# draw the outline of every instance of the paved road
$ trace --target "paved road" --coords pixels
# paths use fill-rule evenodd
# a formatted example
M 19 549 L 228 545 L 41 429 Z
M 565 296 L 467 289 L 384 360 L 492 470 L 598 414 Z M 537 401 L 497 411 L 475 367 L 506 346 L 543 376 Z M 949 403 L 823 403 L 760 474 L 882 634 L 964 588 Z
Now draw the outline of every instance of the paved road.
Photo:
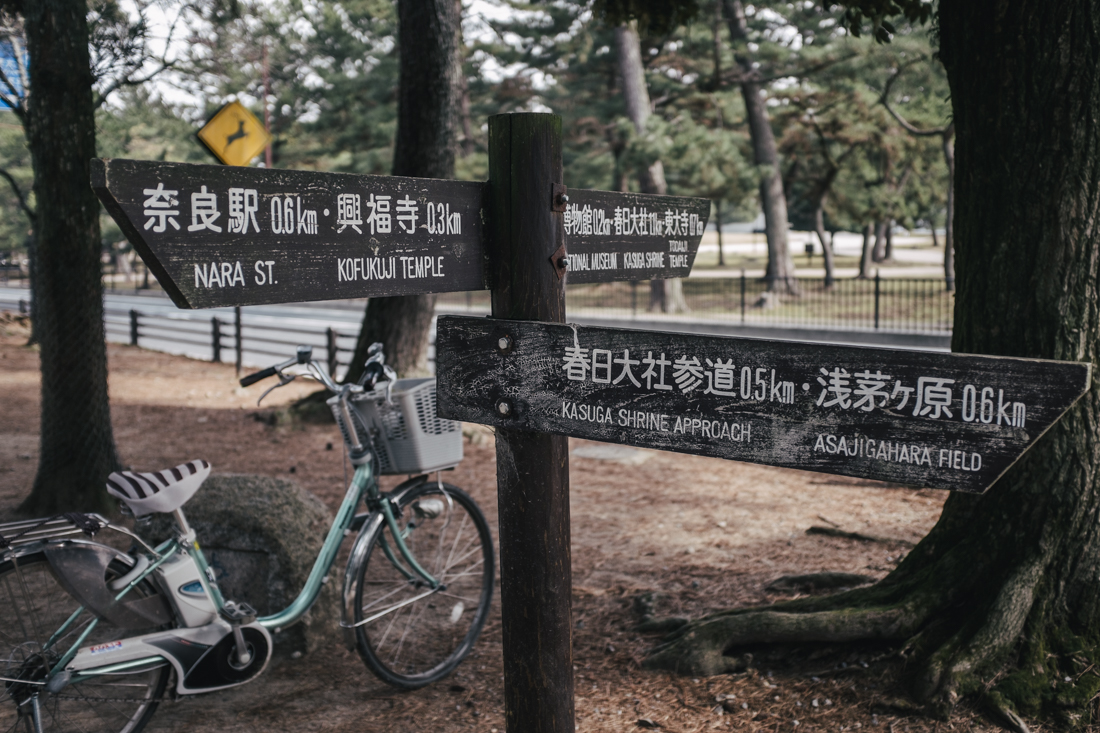
M 342 349 L 351 350 L 354 346 L 363 313 L 363 301 L 325 301 L 312 303 L 252 306 L 242 309 L 243 341 L 242 364 L 248 367 L 263 367 L 292 356 L 297 343 L 313 345 L 315 358 L 323 362 L 327 359 L 326 330 L 332 328 L 337 334 L 337 344 Z M 221 320 L 222 361 L 234 362 L 234 312 L 232 308 L 179 310 L 160 292 L 127 293 L 118 292 L 104 294 L 108 341 L 130 343 L 130 310 L 139 311 L 139 344 L 145 348 L 207 360 L 212 358 L 212 318 Z M 572 320 L 588 325 L 794 340 L 925 349 L 949 351 L 949 335 L 896 334 L 880 331 L 761 326 L 746 326 L 690 317 L 644 314 L 637 318 L 577 314 Z M 0 287 L 0 310 L 17 310 L 19 302 L 30 297 L 24 288 Z M 457 313 L 464 311 L 461 307 L 448 306 L 438 312 Z M 429 359 L 434 363 L 434 322 Z M 339 360 L 346 362 L 351 354 L 347 350 L 339 355 Z

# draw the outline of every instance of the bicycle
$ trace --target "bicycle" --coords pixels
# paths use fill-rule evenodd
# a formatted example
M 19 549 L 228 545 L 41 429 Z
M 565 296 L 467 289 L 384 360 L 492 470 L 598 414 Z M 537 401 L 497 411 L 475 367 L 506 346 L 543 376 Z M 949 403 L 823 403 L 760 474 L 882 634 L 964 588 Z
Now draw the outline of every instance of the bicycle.
M 335 394 L 327 400 L 341 430 L 354 473 L 303 590 L 286 609 L 262 618 L 247 603 L 225 600 L 182 509 L 212 469 L 205 461 L 193 461 L 159 473 L 112 473 L 107 488 L 138 523 L 156 512 L 172 515 L 176 533 L 154 548 L 136 532 L 96 514 L 73 514 L 0 526 L 0 681 L 4 686 L 0 709 L 0 731 L 95 730 L 137 733 L 149 720 L 166 693 L 174 697 L 225 689 L 249 682 L 265 670 L 272 654 L 272 634 L 298 621 L 317 598 L 344 538 L 357 532 L 344 573 L 341 626 L 346 640 L 378 678 L 398 688 L 417 689 L 447 676 L 471 650 L 487 618 L 494 581 L 494 557 L 489 526 L 470 495 L 440 478 L 445 465 L 432 465 L 389 492 L 380 491 L 377 475 L 433 459 L 452 466 L 462 459 L 460 426 L 434 417 L 434 380 L 397 380 L 376 343 L 371 349 L 362 380 L 339 386 L 312 358 L 312 348 L 300 345 L 296 357 L 240 379 L 242 387 L 276 375 L 280 381 L 259 398 L 299 377 L 314 378 Z M 90 539 L 101 528 L 120 532 L 133 544 L 127 553 Z M 417 425 L 436 436 L 450 435 L 434 446 L 401 445 Z M 368 511 L 355 513 L 362 500 Z

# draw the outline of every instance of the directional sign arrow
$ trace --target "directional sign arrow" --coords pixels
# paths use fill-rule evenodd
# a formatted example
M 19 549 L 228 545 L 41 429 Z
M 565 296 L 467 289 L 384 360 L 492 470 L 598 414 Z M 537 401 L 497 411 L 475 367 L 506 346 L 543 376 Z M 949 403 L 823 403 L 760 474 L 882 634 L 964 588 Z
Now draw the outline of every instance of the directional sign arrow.
M 687 277 L 693 265 L 709 215 L 711 203 L 708 199 L 571 189 L 564 222 L 569 266 L 568 283 L 590 283 Z
M 120 160 L 95 160 L 92 169 L 92 187 L 179 308 L 194 308 L 485 289 L 483 200 L 485 183 Z
M 1089 389 L 1091 364 L 850 347 L 448 316 L 439 318 L 437 332 L 438 414 L 452 419 L 737 460 L 981 494 Z
M 107 159 L 93 161 L 91 186 L 178 307 L 195 308 L 485 289 L 486 183 Z M 574 189 L 564 215 L 570 283 L 587 283 L 686 276 L 690 272 L 709 213 L 709 200 Z

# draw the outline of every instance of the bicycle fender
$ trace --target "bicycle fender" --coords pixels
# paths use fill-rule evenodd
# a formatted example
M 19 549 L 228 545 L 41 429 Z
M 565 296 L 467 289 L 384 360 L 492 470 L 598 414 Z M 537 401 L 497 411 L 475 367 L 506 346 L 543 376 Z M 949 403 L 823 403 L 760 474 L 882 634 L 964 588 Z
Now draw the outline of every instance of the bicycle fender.
M 363 525 L 351 550 L 346 567 L 341 600 L 341 628 L 345 644 L 349 650 L 354 651 L 356 647 L 355 631 L 352 626 L 354 619 L 357 571 L 364 559 L 376 532 L 380 530 L 385 519 L 379 511 L 371 514 Z
M 115 558 L 132 566 L 132 558 L 109 547 L 89 542 L 68 540 L 56 544 L 50 543 L 44 549 L 44 553 L 60 585 L 71 595 L 94 614 L 123 629 L 145 629 L 163 625 L 172 620 L 172 614 L 161 594 L 141 598 L 115 600 L 116 592 L 108 588 L 106 580 L 107 567 Z

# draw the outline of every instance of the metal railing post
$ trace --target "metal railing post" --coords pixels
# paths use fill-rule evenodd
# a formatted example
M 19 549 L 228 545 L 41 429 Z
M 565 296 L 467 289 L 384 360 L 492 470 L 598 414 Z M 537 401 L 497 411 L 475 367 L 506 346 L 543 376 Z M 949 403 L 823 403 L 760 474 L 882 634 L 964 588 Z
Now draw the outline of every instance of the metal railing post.
M 327 358 L 330 377 L 335 378 L 337 366 L 337 354 L 336 333 L 333 328 L 329 327 L 326 331 Z
M 877 268 L 876 271 L 874 281 L 874 329 L 878 331 L 880 324 L 880 300 L 881 290 L 880 285 L 881 281 L 880 272 Z
M 242 315 L 240 306 L 235 306 L 234 310 L 235 324 L 235 365 L 236 373 L 239 377 L 242 369 L 243 338 L 242 331 Z
M 221 363 L 221 335 L 220 320 L 216 317 L 211 318 L 212 334 L 212 361 L 216 363 Z
M 241 331 L 241 306 L 233 306 L 233 328 L 237 343 L 234 344 L 237 355 L 237 360 L 234 365 L 237 366 L 237 375 L 241 376 L 241 353 L 245 350 L 241 348 L 244 343 L 244 337 Z
M 744 324 L 746 315 L 746 276 L 745 271 L 742 267 L 740 277 L 740 301 L 741 323 Z
M 136 310 L 132 309 L 129 311 L 130 323 L 130 346 L 138 346 L 139 336 L 139 319 L 140 313 Z

